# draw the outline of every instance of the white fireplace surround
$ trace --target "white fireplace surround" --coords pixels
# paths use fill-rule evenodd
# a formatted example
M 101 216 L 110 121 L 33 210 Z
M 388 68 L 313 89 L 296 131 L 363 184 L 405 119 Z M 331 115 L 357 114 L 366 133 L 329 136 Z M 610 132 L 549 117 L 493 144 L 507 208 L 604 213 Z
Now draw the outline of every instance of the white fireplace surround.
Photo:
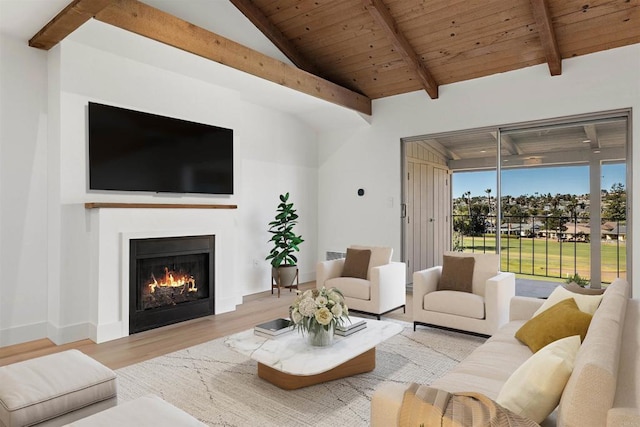
M 91 293 L 95 298 L 91 305 L 98 310 L 91 310 L 92 324 L 90 338 L 98 343 L 129 336 L 129 269 L 130 239 L 138 239 L 208 235 L 215 235 L 214 284 L 214 313 L 219 314 L 235 310 L 236 306 L 242 302 L 242 292 L 235 284 L 233 276 L 236 233 L 233 213 L 228 210 L 152 209 L 92 209 L 89 229 L 93 248 L 91 255 L 91 275 L 96 278 L 95 292 Z

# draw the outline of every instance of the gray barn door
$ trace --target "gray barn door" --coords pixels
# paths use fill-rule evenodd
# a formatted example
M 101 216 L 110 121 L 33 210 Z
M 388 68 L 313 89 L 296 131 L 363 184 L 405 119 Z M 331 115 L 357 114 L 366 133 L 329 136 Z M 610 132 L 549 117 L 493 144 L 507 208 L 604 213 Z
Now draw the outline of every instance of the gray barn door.
M 430 152 L 422 146 L 416 143 L 406 143 L 405 151 L 404 202 L 406 206 L 403 219 L 404 241 L 404 260 L 407 264 L 407 281 L 412 283 L 412 276 L 414 272 L 440 264 L 443 252 L 450 249 L 451 226 L 450 221 L 451 194 L 450 187 L 450 173 L 443 161 L 437 154 Z

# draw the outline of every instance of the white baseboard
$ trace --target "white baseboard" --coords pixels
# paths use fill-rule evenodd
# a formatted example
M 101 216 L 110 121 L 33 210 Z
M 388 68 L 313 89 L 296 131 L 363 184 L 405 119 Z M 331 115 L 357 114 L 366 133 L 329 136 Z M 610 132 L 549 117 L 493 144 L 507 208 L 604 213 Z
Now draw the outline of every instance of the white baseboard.
M 237 305 L 242 303 L 242 297 L 240 297 L 240 303 L 238 303 L 238 297 L 233 296 L 231 297 L 222 298 L 220 297 L 216 297 L 215 304 L 215 314 L 220 314 L 235 311 Z
M 32 324 L 20 326 L 2 330 L 0 330 L 0 347 L 23 343 L 41 339 L 50 339 L 54 344 L 59 345 L 90 338 L 90 327 L 89 323 L 83 323 L 62 327 L 56 326 L 49 322 L 40 322 Z
M 23 343 L 47 338 L 57 345 L 87 339 L 91 340 L 97 343 L 102 343 L 127 336 L 128 332 L 121 321 L 108 324 L 98 325 L 89 322 L 61 327 L 48 322 L 42 322 L 0 330 L 0 347 Z M 235 311 L 237 306 L 242 303 L 242 297 L 238 296 L 229 297 L 216 299 L 216 314 L 220 314 Z M 315 272 L 301 275 L 300 282 L 315 280 Z
M 39 322 L 32 324 L 19 326 L 0 330 L 0 347 L 3 347 L 41 339 L 48 338 L 47 333 L 47 322 Z
M 124 322 L 119 321 L 108 324 L 97 325 L 93 323 L 89 324 L 90 332 L 90 339 L 91 339 L 98 344 L 127 336 L 129 333 L 127 325 L 126 331 L 123 323 Z
M 60 345 L 86 339 L 90 339 L 90 323 L 81 323 L 62 327 L 47 323 L 47 337 L 57 345 Z
M 304 283 L 314 281 L 316 280 L 316 275 L 315 271 L 311 272 L 301 273 L 299 275 L 299 279 L 300 283 Z

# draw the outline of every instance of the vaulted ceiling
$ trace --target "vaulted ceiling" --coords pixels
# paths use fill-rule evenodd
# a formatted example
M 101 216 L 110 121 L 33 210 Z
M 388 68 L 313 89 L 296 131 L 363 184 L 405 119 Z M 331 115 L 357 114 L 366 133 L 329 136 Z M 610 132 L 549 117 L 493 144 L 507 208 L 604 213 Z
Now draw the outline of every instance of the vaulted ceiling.
M 299 66 L 374 99 L 406 92 L 424 89 L 435 99 L 438 86 L 548 62 L 551 74 L 561 74 L 561 59 L 640 42 L 640 6 L 638 1 L 530 0 L 254 0 L 230 0 L 267 34 L 273 34 L 276 45 L 287 46 L 283 51 Z
M 547 63 L 550 77 L 562 74 L 562 60 L 573 57 L 640 42 L 640 0 L 269 0 L 229 0 L 288 57 L 295 66 L 274 59 L 136 0 L 75 0 L 32 38 L 30 45 L 48 50 L 90 18 L 94 18 L 119 27 L 363 113 L 370 114 L 372 99 L 421 90 L 432 99 L 439 98 L 438 86 Z

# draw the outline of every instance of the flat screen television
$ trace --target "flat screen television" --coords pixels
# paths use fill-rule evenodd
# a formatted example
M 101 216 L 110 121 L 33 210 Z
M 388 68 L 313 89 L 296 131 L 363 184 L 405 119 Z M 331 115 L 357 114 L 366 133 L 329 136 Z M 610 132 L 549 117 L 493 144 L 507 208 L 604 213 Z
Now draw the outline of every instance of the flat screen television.
M 233 194 L 233 130 L 90 102 L 88 108 L 89 190 L 140 191 L 178 193 Z

